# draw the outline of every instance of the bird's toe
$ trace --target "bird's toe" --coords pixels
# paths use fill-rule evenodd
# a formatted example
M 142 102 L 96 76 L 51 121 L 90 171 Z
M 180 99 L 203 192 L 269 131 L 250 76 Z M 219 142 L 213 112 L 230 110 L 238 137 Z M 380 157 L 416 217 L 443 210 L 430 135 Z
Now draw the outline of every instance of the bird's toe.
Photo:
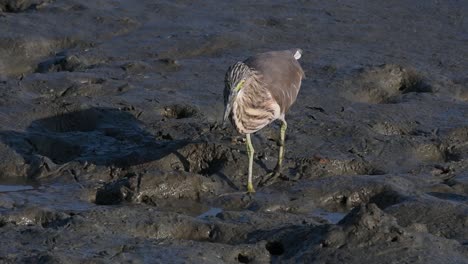
M 269 173 L 259 182 L 259 186 L 267 186 L 272 184 L 278 181 L 279 180 L 289 180 L 289 178 L 280 172 L 276 170 L 273 170 L 275 171 Z

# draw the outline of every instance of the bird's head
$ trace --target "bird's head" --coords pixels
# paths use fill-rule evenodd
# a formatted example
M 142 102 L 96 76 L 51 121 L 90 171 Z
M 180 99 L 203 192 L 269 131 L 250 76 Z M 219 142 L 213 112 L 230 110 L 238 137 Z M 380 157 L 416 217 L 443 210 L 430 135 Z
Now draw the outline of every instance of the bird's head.
M 243 62 L 238 62 L 233 65 L 227 70 L 225 78 L 224 98 L 225 112 L 224 110 L 223 126 L 225 126 L 227 120 L 231 112 L 233 103 L 244 86 L 246 81 L 253 73 L 251 69 Z
M 231 66 L 230 66 L 226 73 L 225 80 L 225 90 L 227 90 L 231 92 L 239 92 L 243 87 L 244 82 L 245 84 L 246 79 L 250 77 L 252 75 L 252 71 L 250 69 L 245 63 L 241 62 L 238 62 Z

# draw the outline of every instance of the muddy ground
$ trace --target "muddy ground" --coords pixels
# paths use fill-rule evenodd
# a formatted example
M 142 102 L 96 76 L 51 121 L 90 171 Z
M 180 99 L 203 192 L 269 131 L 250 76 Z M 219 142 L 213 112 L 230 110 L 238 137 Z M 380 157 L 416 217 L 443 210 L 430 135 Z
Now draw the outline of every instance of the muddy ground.
M 2 263 L 415 263 L 468 263 L 468 4 L 464 1 L 235 1 L 156 1 L 0 0 L 0 259 Z M 287 115 L 288 126 L 284 179 L 259 185 L 254 195 L 245 194 L 247 158 L 242 139 L 232 128 L 221 129 L 223 79 L 227 66 L 256 52 L 300 47 L 305 51 L 300 61 L 307 75 L 296 103 Z M 278 123 L 257 132 L 253 138 L 255 149 L 254 177 L 257 184 L 274 168 L 277 152 Z

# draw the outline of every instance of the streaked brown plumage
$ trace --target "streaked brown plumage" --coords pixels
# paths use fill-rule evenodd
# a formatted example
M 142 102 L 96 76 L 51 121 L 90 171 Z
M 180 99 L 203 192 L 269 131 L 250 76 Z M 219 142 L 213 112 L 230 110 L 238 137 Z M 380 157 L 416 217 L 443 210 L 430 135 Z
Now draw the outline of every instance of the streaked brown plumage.
M 282 124 L 280 138 L 280 150 L 277 167 L 275 169 L 275 174 L 278 174 L 280 170 L 284 151 L 284 135 L 287 124 L 285 120 L 285 115 L 288 110 L 295 101 L 299 92 L 304 73 L 300 65 L 297 60 L 301 57 L 302 52 L 299 48 L 290 50 L 265 52 L 258 54 L 247 59 L 243 62 L 238 62 L 229 68 L 226 74 L 225 82 L 224 97 L 225 108 L 224 121 L 229 118 L 236 129 L 240 134 L 246 134 L 249 157 L 249 176 L 248 191 L 253 193 L 252 176 L 252 162 L 254 150 L 250 138 L 250 134 L 256 132 L 277 119 L 281 120 Z

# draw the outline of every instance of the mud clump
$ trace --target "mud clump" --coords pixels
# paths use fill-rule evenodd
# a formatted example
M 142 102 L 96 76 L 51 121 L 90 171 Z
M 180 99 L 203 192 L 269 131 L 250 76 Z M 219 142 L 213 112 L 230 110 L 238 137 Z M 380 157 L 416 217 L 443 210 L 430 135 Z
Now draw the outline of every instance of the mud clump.
M 101 187 L 96 191 L 95 203 L 101 205 L 106 205 L 119 204 L 124 201 L 131 198 L 130 196 L 133 192 L 130 188 L 130 183 L 128 178 L 124 178 L 117 181 L 108 183 Z
M 455 129 L 454 129 L 448 133 L 448 134 L 444 139 L 445 144 L 447 147 L 446 152 L 447 160 L 458 161 L 464 160 L 468 157 L 467 152 L 468 154 L 468 127 L 460 127 Z
M 418 75 L 414 70 L 406 69 L 400 66 L 392 64 L 360 69 L 357 77 L 345 85 L 347 88 L 346 97 L 354 101 L 377 104 L 388 103 L 395 103 L 399 101 L 399 96 L 403 94 L 412 92 L 419 93 L 427 93 L 432 91 L 430 87 L 423 78 Z
M 55 72 L 66 71 L 71 72 L 80 70 L 84 70 L 87 66 L 86 62 L 74 55 L 68 55 L 59 53 L 55 57 L 45 61 L 39 63 L 35 71 L 35 72 L 40 73 Z

